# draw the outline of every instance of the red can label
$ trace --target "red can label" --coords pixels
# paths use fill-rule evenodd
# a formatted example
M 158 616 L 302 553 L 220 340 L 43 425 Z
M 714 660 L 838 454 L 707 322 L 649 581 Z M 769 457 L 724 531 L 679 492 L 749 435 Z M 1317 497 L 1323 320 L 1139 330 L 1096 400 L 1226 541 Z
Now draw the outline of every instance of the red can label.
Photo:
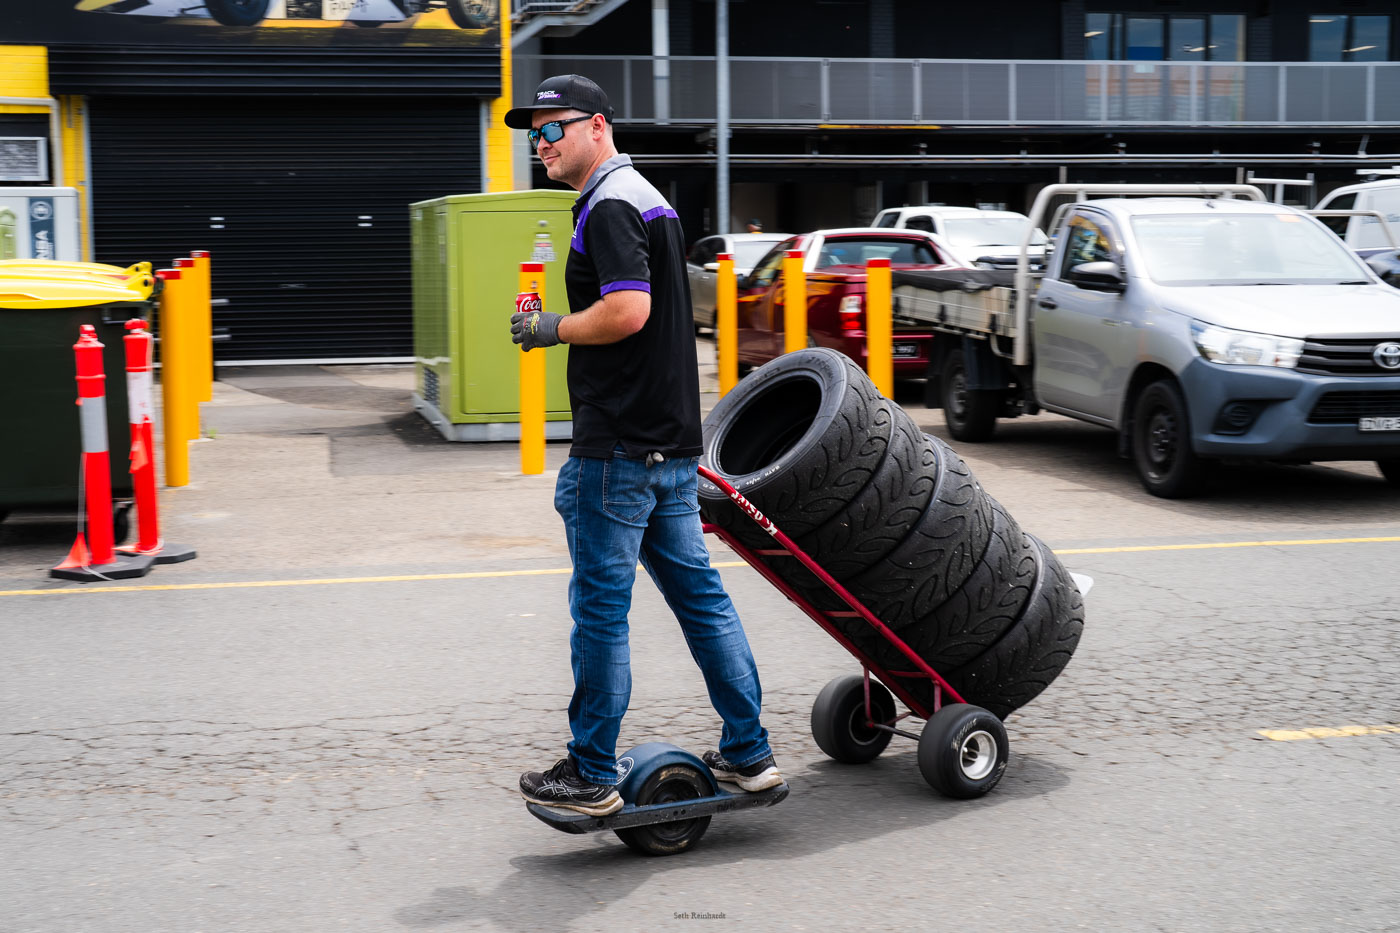
M 537 312 L 542 310 L 542 302 L 540 297 L 537 293 L 531 292 L 522 292 L 517 295 L 515 306 L 516 313 L 528 313 Z

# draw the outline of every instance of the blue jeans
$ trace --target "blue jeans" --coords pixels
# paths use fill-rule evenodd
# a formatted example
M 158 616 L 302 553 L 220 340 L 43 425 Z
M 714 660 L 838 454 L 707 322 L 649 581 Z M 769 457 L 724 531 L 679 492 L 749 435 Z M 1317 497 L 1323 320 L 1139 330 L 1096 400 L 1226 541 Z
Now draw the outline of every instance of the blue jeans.
M 723 721 L 719 750 L 726 759 L 742 767 L 770 755 L 766 730 L 760 725 L 761 689 L 753 657 L 739 618 L 717 572 L 710 566 L 697 505 L 697 458 L 669 459 L 649 467 L 644 461 L 571 457 L 559 473 L 554 504 L 564 521 L 573 567 L 568 593 L 572 618 L 571 649 L 575 689 L 568 711 L 573 739 L 568 746 L 583 777 L 593 783 L 616 784 L 616 743 L 631 691 L 628 614 L 639 559 L 678 619 L 692 655 L 702 671 L 712 705 Z

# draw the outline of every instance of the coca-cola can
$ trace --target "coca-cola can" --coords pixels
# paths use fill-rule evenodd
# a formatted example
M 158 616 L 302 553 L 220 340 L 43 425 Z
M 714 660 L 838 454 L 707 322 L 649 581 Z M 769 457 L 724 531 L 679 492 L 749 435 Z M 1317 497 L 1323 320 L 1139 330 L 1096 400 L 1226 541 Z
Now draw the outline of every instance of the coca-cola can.
M 516 313 L 528 313 L 537 312 L 542 310 L 542 301 L 538 293 L 530 291 L 518 293 L 515 303 L 515 309 Z

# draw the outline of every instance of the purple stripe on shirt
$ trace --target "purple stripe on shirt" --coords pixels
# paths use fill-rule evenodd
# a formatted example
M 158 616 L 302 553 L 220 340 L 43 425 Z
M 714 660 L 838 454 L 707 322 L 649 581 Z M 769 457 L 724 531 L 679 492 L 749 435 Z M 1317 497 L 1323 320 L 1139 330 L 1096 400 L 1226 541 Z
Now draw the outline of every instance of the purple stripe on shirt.
M 665 216 L 678 219 L 678 214 L 673 210 L 668 207 L 660 206 L 642 213 L 642 218 L 644 222 L 648 222 L 658 217 Z
M 601 286 L 600 293 L 604 295 L 610 292 L 624 290 L 634 290 L 650 293 L 650 287 L 649 282 L 637 280 L 622 280 L 614 282 Z
M 583 236 L 585 223 L 592 206 L 591 200 L 584 205 L 581 211 L 575 226 L 575 230 L 571 239 L 571 245 L 574 250 L 582 254 L 586 253 Z

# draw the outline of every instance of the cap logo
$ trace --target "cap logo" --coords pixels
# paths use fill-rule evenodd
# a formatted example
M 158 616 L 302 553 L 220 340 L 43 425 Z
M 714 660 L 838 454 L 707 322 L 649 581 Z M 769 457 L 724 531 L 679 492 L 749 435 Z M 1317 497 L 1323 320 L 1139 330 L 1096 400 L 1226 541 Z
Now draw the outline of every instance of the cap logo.
M 542 91 L 537 94 L 537 100 L 553 99 L 560 98 L 561 94 L 556 91 Z

